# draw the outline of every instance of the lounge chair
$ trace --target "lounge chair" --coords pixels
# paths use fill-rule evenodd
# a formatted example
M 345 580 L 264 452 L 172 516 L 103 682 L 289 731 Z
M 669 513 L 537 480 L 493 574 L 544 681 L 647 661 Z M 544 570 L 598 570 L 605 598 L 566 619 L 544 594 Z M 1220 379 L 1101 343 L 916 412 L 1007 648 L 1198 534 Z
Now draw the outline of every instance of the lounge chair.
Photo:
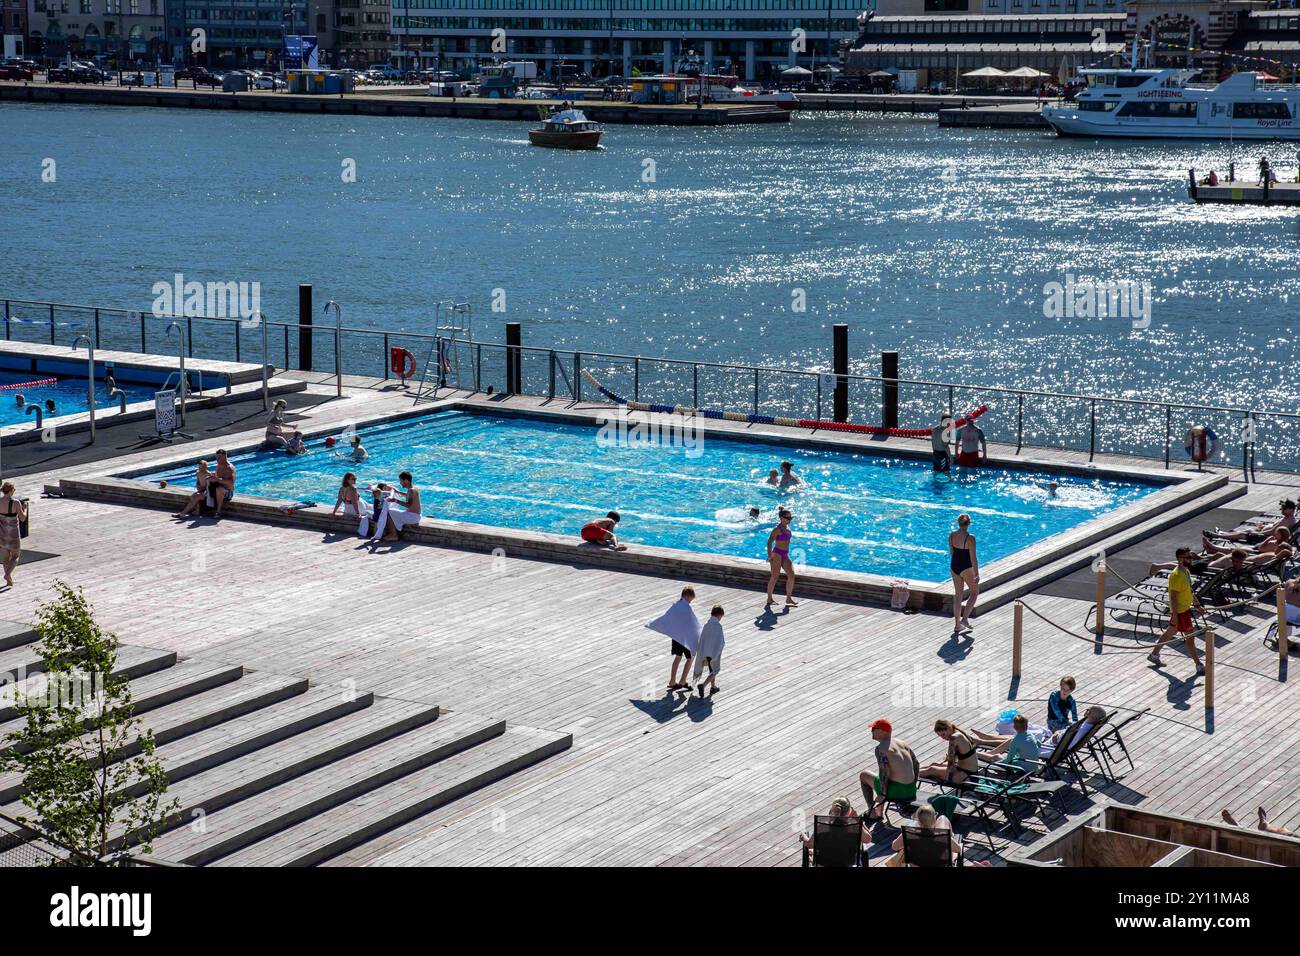
M 814 816 L 813 829 L 813 848 L 804 847 L 802 865 L 806 867 L 849 867 L 868 866 L 867 859 L 862 847 L 863 823 L 859 817 L 819 816 Z
M 1104 730 L 1094 736 L 1088 744 L 1090 752 L 1099 765 L 1104 767 L 1103 774 L 1113 783 L 1117 778 L 1112 769 L 1114 754 L 1112 747 L 1117 748 L 1130 765 L 1130 769 L 1135 769 L 1135 765 L 1121 735 L 1121 730 L 1149 712 L 1151 708 L 1145 708 L 1126 717 L 1118 722 L 1107 722 L 1104 726 Z
M 952 831 L 945 828 L 926 828 L 904 825 L 902 829 L 904 859 L 908 866 L 923 867 L 950 867 L 963 865 L 964 853 L 959 851 L 954 857 L 952 849 Z
M 1109 721 L 1104 721 L 1091 727 L 1078 742 L 1070 746 L 1083 722 L 1079 720 L 1063 731 L 1051 753 L 1039 761 L 1025 761 L 1021 764 L 997 763 L 989 765 L 989 773 L 1001 773 L 1007 775 L 1019 775 L 1044 781 L 1064 781 L 1060 771 L 1067 768 L 1075 777 L 1084 797 L 1090 796 L 1085 782 L 1087 774 L 1081 759 L 1090 754 L 1088 747 L 1100 732 L 1109 725 Z

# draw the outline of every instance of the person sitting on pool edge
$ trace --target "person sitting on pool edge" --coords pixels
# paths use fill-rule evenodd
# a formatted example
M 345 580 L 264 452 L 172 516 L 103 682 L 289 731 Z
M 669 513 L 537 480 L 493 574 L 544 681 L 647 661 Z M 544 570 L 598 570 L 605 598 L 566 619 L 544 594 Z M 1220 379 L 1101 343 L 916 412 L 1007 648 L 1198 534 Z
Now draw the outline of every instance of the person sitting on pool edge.
M 372 540 L 377 540 L 382 536 L 385 541 L 395 541 L 400 539 L 401 529 L 407 526 L 418 524 L 421 517 L 419 491 L 413 484 L 412 474 L 408 471 L 402 471 L 399 476 L 399 488 L 394 490 L 394 494 L 385 500 L 382 510 L 376 521 Z
M 581 530 L 580 535 L 583 542 L 600 546 L 609 547 L 617 551 L 626 551 L 627 546 L 619 543 L 613 531 L 614 527 L 618 524 L 621 518 L 617 511 L 609 511 L 605 518 L 595 519 L 587 523 Z

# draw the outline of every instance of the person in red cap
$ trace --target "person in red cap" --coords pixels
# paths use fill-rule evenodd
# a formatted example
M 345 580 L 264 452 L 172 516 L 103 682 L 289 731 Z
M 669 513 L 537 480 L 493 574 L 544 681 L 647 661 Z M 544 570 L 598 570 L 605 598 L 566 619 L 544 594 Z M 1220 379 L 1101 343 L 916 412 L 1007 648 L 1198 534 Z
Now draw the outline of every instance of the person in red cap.
M 882 717 L 871 724 L 872 737 L 877 743 L 875 753 L 878 771 L 873 775 L 864 770 L 860 775 L 860 784 L 868 806 L 865 818 L 868 823 L 882 819 L 882 808 L 887 801 L 908 801 L 916 798 L 920 767 L 919 762 L 911 747 L 901 740 L 894 738 L 892 724 Z

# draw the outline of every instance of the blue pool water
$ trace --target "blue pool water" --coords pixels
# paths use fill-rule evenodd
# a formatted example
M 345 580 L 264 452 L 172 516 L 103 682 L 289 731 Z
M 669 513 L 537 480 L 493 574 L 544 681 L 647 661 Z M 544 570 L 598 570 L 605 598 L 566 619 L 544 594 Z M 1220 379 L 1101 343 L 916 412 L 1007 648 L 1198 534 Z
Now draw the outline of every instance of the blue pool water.
M 1048 476 L 1022 471 L 986 470 L 950 478 L 934 476 L 927 462 L 707 437 L 701 445 L 649 446 L 599 440 L 595 427 L 519 418 L 447 412 L 361 430 L 370 459 L 356 469 L 360 484 L 394 479 L 401 470 L 413 471 L 425 516 L 576 536 L 583 523 L 612 509 L 621 512 L 620 537 L 630 543 L 763 559 L 775 509 L 783 503 L 795 513 L 792 556 L 808 566 L 939 580 L 947 578 L 946 538 L 960 512 L 971 514 L 982 561 L 991 561 L 1156 491 L 1154 484 L 1063 476 L 1057 500 L 1030 481 Z M 315 439 L 306 457 L 259 451 L 235 457 L 242 493 L 313 501 L 332 508 L 342 474 L 351 467 Z M 782 494 L 762 483 L 769 470 L 786 458 L 807 485 L 797 492 Z M 188 485 L 194 472 L 188 468 L 139 477 Z M 744 520 L 749 506 L 763 509 L 759 523 Z
M 35 423 L 35 413 L 27 413 L 26 408 L 17 406 L 16 398 L 21 393 L 29 404 L 43 404 L 49 399 L 55 399 L 56 411 L 44 413 L 48 417 L 84 412 L 88 409 L 86 379 L 74 377 L 59 378 L 57 382 L 20 388 L 4 387 L 51 378 L 49 373 L 0 371 L 0 427 L 25 422 Z M 119 381 L 118 386 L 126 392 L 128 403 L 152 400 L 155 387 Z M 103 380 L 96 380 L 96 410 L 106 413 L 117 408 L 116 402 L 110 402 Z

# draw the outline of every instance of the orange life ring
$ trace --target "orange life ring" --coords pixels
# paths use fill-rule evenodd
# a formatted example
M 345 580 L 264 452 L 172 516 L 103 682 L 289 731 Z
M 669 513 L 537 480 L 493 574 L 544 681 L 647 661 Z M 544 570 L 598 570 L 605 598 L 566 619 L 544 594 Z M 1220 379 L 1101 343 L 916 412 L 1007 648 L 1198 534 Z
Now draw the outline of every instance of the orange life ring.
M 391 371 L 403 380 L 413 377 L 416 370 L 416 361 L 414 355 L 409 351 L 400 347 L 391 347 L 390 352 L 390 365 Z

